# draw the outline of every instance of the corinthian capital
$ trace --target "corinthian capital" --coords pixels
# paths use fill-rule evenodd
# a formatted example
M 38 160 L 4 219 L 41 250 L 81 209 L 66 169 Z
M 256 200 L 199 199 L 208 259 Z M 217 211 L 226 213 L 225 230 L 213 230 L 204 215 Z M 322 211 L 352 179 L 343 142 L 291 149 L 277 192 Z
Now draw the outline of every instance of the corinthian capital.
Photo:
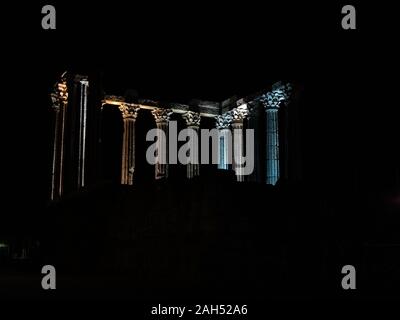
M 174 112 L 170 109 L 154 108 L 151 112 L 155 119 L 156 123 L 164 122 L 168 122 L 170 119 L 170 115 Z
M 243 108 L 239 107 L 235 108 L 230 111 L 231 113 L 233 123 L 234 122 L 241 122 L 245 119 L 248 114 L 248 111 L 247 106 Z
M 221 115 L 216 116 L 216 128 L 219 129 L 228 129 L 232 121 L 232 116 L 230 112 L 228 112 Z
M 68 100 L 68 92 L 66 74 L 65 72 L 61 77 L 59 81 L 55 83 L 53 91 L 50 95 L 52 102 L 52 106 L 54 110 L 59 111 L 61 107 L 62 106 L 66 105 Z
M 185 112 L 182 116 L 185 121 L 187 126 L 200 126 L 200 122 L 201 118 L 200 113 L 195 112 L 191 111 Z
M 289 100 L 291 94 L 292 88 L 291 84 L 287 83 L 289 84 L 278 84 L 280 85 L 274 87 L 273 90 L 261 96 L 260 99 L 266 109 L 279 109 L 282 103 L 287 104 Z
M 129 104 L 123 103 L 119 105 L 119 109 L 122 113 L 123 119 L 131 119 L 135 120 L 137 117 L 138 112 L 140 108 L 139 106 L 131 104 Z

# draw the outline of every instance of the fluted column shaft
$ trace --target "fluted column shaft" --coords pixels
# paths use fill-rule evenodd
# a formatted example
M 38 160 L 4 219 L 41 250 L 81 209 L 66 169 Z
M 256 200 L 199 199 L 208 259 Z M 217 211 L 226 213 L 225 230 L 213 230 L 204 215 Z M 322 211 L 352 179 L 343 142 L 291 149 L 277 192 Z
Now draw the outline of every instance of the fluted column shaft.
M 229 163 L 231 163 L 232 153 L 232 137 L 230 127 L 232 120 L 231 114 L 229 112 L 222 115 L 216 117 L 216 127 L 219 131 L 219 144 L 218 169 L 229 170 Z
M 68 95 L 67 84 L 65 74 L 63 74 L 61 81 L 56 83 L 54 91 L 51 95 L 52 103 L 52 108 L 54 112 L 54 133 L 53 142 L 52 161 L 51 182 L 50 199 L 53 200 L 61 196 L 63 192 L 63 178 L 64 172 L 63 168 L 64 160 L 64 146 L 65 124 L 65 118 L 68 99 Z
M 78 154 L 78 176 L 77 180 L 78 184 L 78 188 L 85 187 L 85 173 L 86 159 L 85 161 L 86 153 L 86 142 L 87 128 L 88 106 L 88 88 L 89 84 L 88 79 L 84 78 L 79 81 L 80 85 L 79 120 L 79 131 Z
M 278 180 L 280 176 L 279 157 L 279 140 L 278 117 L 278 111 L 277 107 L 272 109 L 267 109 L 266 112 L 266 175 L 266 183 L 268 184 L 275 185 Z
M 135 124 L 138 112 L 141 107 L 134 105 L 123 104 L 119 106 L 123 117 L 123 135 L 122 152 L 121 175 L 121 184 L 129 185 L 133 185 L 133 177 L 135 169 Z
M 168 178 L 168 158 L 169 160 L 168 152 L 169 148 L 168 147 L 168 135 L 170 115 L 173 113 L 171 109 L 165 109 L 157 108 L 151 111 L 155 119 L 157 128 L 158 129 L 163 131 L 165 135 L 159 135 L 157 141 L 157 150 L 165 155 L 165 160 L 164 157 L 160 155 L 158 156 L 158 160 L 155 165 L 155 179 L 159 179 Z
M 259 102 L 251 101 L 248 105 L 249 114 L 248 117 L 248 128 L 254 130 L 255 141 L 254 148 L 254 156 L 255 164 L 253 173 L 249 177 L 249 181 L 258 182 L 263 181 L 264 177 L 261 174 L 261 169 L 264 165 L 264 161 L 261 157 L 259 138 L 260 136 L 260 120 L 264 123 L 264 117 L 260 118 L 260 113 Z M 264 132 L 261 133 L 264 134 Z
M 199 176 L 200 172 L 199 158 L 199 154 L 198 145 L 196 148 L 194 141 L 196 139 L 198 139 L 198 134 L 201 119 L 200 114 L 192 111 L 189 111 L 182 115 L 182 116 L 186 123 L 188 129 L 193 129 L 189 132 L 197 137 L 189 137 L 189 147 L 192 153 L 191 157 L 195 159 L 194 163 L 189 162 L 187 165 L 187 178 L 191 179 L 197 176 Z
M 243 141 L 243 123 L 242 121 L 232 122 L 233 135 L 234 151 L 234 155 L 233 168 L 235 172 L 237 179 L 237 181 L 244 181 L 244 177 L 242 173 L 242 169 Z
M 231 110 L 232 118 L 232 122 L 234 151 L 233 168 L 237 177 L 237 181 L 242 182 L 244 181 L 243 169 L 244 163 L 243 154 L 244 150 L 243 135 L 243 123 L 245 118 L 248 114 L 247 105 L 244 109 L 239 107 Z
M 218 168 L 221 169 L 228 170 L 229 168 L 229 146 L 231 138 L 231 130 L 228 128 L 222 128 L 224 129 L 220 129 L 219 146 L 220 153 L 219 157 L 219 161 Z

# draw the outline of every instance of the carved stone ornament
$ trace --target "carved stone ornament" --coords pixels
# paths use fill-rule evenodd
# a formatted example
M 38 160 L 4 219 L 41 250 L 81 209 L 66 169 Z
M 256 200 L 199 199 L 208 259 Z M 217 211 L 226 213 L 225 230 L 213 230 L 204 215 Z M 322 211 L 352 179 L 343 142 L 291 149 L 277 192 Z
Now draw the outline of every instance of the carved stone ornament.
M 218 115 L 216 118 L 216 128 L 219 129 L 228 129 L 232 121 L 232 116 L 230 112 L 227 112 L 222 115 Z
M 200 126 L 200 122 L 201 118 L 200 113 L 195 112 L 191 111 L 185 112 L 182 116 L 185 121 L 187 126 Z
M 287 104 L 291 95 L 292 87 L 290 83 L 286 84 L 284 84 L 276 87 L 271 91 L 261 96 L 260 99 L 266 109 L 279 109 L 282 103 L 283 103 Z
M 140 108 L 138 105 L 127 104 L 123 103 L 124 104 L 119 105 L 119 109 L 122 113 L 123 119 L 131 119 L 136 120 L 138 112 Z
M 68 90 L 67 86 L 66 73 L 64 73 L 61 77 L 60 81 L 56 82 L 54 86 L 53 92 L 50 95 L 52 102 L 52 107 L 57 111 L 59 111 L 61 107 L 66 105 L 68 100 Z
M 232 116 L 232 121 L 235 122 L 240 122 L 244 120 L 248 114 L 248 112 L 247 108 L 239 108 L 239 107 L 231 110 L 230 112 Z
M 156 123 L 164 122 L 168 122 L 170 119 L 170 117 L 173 113 L 174 112 L 170 109 L 166 109 L 156 108 L 151 111 L 151 112 L 155 119 Z

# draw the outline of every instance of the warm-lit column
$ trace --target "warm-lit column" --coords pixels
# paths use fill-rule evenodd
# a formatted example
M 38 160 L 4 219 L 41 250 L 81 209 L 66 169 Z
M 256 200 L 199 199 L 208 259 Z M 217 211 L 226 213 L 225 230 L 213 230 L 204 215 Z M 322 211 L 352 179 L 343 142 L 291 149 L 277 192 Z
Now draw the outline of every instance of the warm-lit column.
M 266 118 L 266 183 L 268 184 L 275 185 L 280 177 L 280 165 L 279 158 L 280 154 L 279 145 L 279 108 L 288 100 L 290 85 L 285 86 L 281 86 L 274 89 L 261 97 L 260 102 L 261 100 L 265 108 Z
M 195 146 L 194 139 L 198 139 L 198 133 L 199 130 L 201 117 L 200 114 L 192 111 L 188 111 L 182 115 L 182 116 L 186 123 L 188 129 L 192 129 L 194 133 L 197 137 L 190 137 L 189 141 L 190 145 L 190 152 L 193 152 L 194 154 L 188 156 L 194 157 L 196 160 L 192 163 L 187 163 L 187 177 L 190 179 L 194 177 L 199 175 L 199 145 Z
M 64 150 L 64 142 L 65 120 L 66 110 L 68 99 L 67 83 L 65 74 L 63 74 L 60 81 L 56 83 L 54 91 L 51 95 L 52 103 L 52 109 L 54 112 L 54 133 L 52 157 L 51 187 L 50 194 L 50 199 L 53 200 L 62 195 L 63 191 L 63 172 Z
M 123 117 L 123 132 L 122 155 L 121 182 L 121 184 L 132 185 L 133 183 L 133 176 L 135 169 L 135 124 L 138 112 L 140 107 L 136 105 L 123 103 L 119 107 Z
M 216 127 L 219 131 L 219 150 L 218 165 L 218 169 L 222 169 L 227 170 L 229 169 L 229 164 L 232 163 L 232 136 L 231 132 L 230 127 L 232 120 L 232 116 L 230 112 L 225 113 L 216 117 Z
M 161 135 L 158 136 L 157 144 L 157 148 L 158 152 L 164 152 L 165 156 L 165 163 L 156 163 L 155 168 L 155 179 L 160 179 L 169 177 L 168 176 L 168 131 L 170 116 L 173 113 L 171 109 L 165 109 L 157 108 L 151 111 L 155 119 L 157 128 L 161 130 L 165 133 L 165 136 Z M 164 138 L 166 138 L 164 142 Z M 165 150 L 162 149 L 165 148 Z
M 235 172 L 238 181 L 244 181 L 243 168 L 244 164 L 243 153 L 244 149 L 243 136 L 243 124 L 244 120 L 248 113 L 247 106 L 242 107 L 238 107 L 231 110 L 232 118 L 233 140 L 233 155 L 234 153 L 233 162 L 233 168 Z

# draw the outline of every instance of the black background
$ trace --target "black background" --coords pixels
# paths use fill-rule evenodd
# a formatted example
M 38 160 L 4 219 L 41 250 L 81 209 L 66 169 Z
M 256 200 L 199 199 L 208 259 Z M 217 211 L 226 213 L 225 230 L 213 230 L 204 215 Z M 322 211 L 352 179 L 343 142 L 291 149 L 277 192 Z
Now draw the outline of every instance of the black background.
M 388 74 L 395 75 L 394 21 L 389 18 L 395 12 L 382 5 L 376 13 L 373 5 L 362 4 L 357 5 L 357 30 L 346 31 L 341 28 L 341 3 L 332 4 L 298 3 L 256 3 L 220 5 L 194 2 L 189 5 L 177 2 L 163 3 L 133 3 L 92 4 L 72 1 L 57 4 L 57 30 L 45 30 L 41 28 L 41 4 L 27 4 L 7 11 L 15 18 L 3 20 L 4 45 L 2 49 L 4 65 L 5 115 L 6 122 L 19 123 L 16 130 L 5 135 L 22 140 L 29 132 L 29 143 L 24 143 L 23 149 L 14 139 L 5 139 L 10 149 L 5 160 L 24 168 L 36 168 L 32 170 L 17 170 L 11 180 L 18 189 L 22 177 L 28 173 L 27 188 L 34 191 L 48 165 L 41 156 L 48 148 L 48 95 L 55 81 L 64 70 L 100 70 L 104 72 L 105 90 L 107 94 L 123 94 L 128 87 L 137 89 L 140 95 L 168 101 L 184 101 L 192 97 L 219 101 L 234 94 L 243 95 L 257 91 L 275 80 L 301 81 L 307 89 L 306 94 L 308 105 L 303 121 L 306 175 L 317 179 L 321 178 L 320 171 L 325 171 L 321 183 L 356 184 L 360 187 L 379 185 L 392 175 L 391 169 L 395 164 L 396 120 L 395 81 Z M 35 195 L 31 200 L 35 203 L 39 199 Z M 46 191 L 39 202 L 47 197 Z
M 324 189 L 329 198 L 334 200 L 338 207 L 345 206 L 356 193 L 361 203 L 372 196 L 385 196 L 399 178 L 399 138 L 397 100 L 396 24 L 395 11 L 386 4 L 353 3 L 357 10 L 357 30 L 342 30 L 341 25 L 341 7 L 348 3 L 274 2 L 217 3 L 195 2 L 106 2 L 102 3 L 70 1 L 54 4 L 57 11 L 57 30 L 45 30 L 41 28 L 41 7 L 48 3 L 24 4 L 5 9 L 2 29 L 3 93 L 2 139 L 5 146 L 3 172 L 5 198 L 2 215 L 14 230 L 28 230 L 32 220 L 36 220 L 47 201 L 50 133 L 48 96 L 55 81 L 64 70 L 103 70 L 106 81 L 106 93 L 121 95 L 126 88 L 137 88 L 140 94 L 169 101 L 183 101 L 192 97 L 219 101 L 235 94 L 249 94 L 276 80 L 298 81 L 304 85 L 304 103 L 307 107 L 302 118 L 302 137 L 304 173 L 308 184 Z M 363 213 L 357 208 L 343 211 L 343 229 L 338 230 L 338 236 L 353 232 L 355 237 L 362 233 Z

